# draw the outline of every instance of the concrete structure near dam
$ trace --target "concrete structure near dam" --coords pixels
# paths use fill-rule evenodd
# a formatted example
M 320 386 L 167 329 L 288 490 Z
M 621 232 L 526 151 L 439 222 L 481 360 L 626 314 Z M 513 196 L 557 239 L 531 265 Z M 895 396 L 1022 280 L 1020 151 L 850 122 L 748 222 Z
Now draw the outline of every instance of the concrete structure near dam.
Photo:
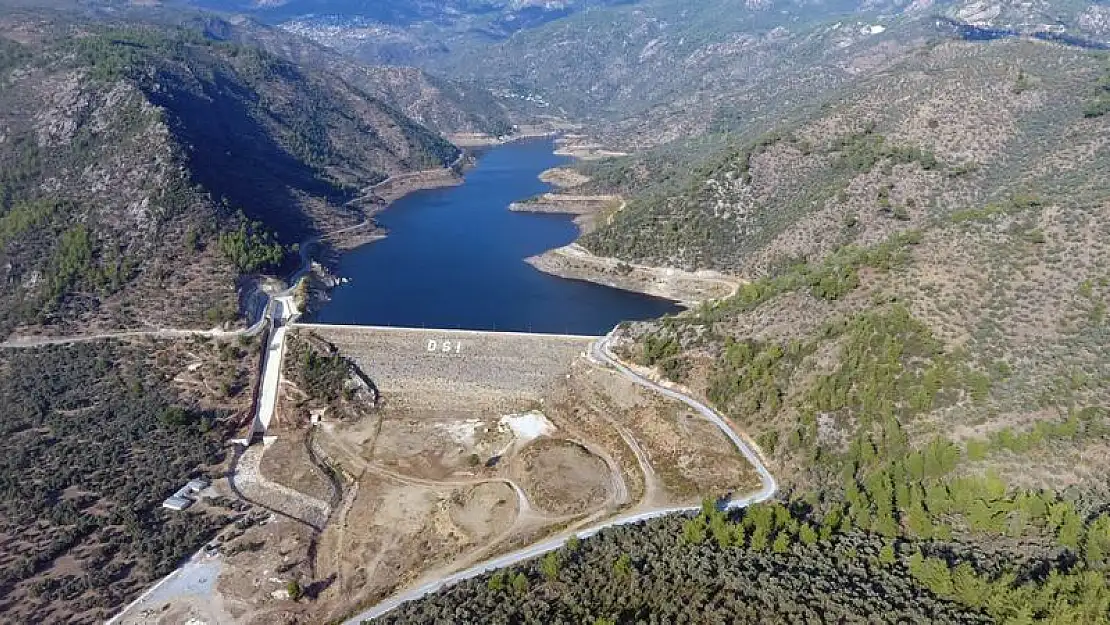
M 377 384 L 383 396 L 393 403 L 413 409 L 439 410 L 466 405 L 489 408 L 518 406 L 522 398 L 540 399 L 553 382 L 564 377 L 575 359 L 586 354 L 597 337 L 583 336 L 438 329 L 414 329 L 390 327 L 296 324 L 292 327 L 301 332 L 308 331 L 334 345 L 345 355 L 353 359 L 363 372 Z

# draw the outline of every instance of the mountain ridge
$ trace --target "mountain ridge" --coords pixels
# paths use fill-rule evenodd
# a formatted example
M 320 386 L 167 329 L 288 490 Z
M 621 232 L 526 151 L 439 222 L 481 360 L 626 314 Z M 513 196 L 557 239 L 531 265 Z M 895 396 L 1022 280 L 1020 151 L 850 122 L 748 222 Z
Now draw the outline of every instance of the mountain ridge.
M 0 121 L 7 144 L 4 186 L 10 244 L 3 251 L 7 261 L 6 325 L 87 323 L 120 327 L 160 324 L 213 324 L 236 316 L 236 275 L 280 268 L 292 245 L 323 229 L 362 222 L 365 212 L 345 206 L 363 189 L 393 174 L 444 166 L 458 158 L 458 149 L 391 106 L 335 77 L 325 81 L 259 49 L 212 41 L 193 31 L 160 26 L 114 28 L 108 24 L 77 26 L 62 22 L 48 28 L 35 24 L 39 41 L 5 44 L 5 112 Z M 39 278 L 47 269 L 55 276 L 47 286 Z M 168 287 L 180 290 L 172 300 L 161 294 Z M 40 240 L 20 240 L 32 227 Z M 9 26 L 4 32 L 16 32 L 26 21 Z

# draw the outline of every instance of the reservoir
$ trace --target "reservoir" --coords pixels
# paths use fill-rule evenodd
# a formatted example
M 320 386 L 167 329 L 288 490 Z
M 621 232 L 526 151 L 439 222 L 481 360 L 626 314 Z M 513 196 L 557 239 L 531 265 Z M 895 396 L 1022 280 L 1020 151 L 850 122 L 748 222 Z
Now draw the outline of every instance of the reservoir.
M 582 281 L 569 280 L 542 273 L 525 263 L 523 259 L 570 243 L 577 237 L 577 228 L 569 216 L 510 212 L 509 204 L 552 189 L 537 178 L 544 170 L 567 163 L 568 159 L 553 154 L 552 140 L 532 140 L 496 146 L 484 152 L 459 186 L 414 192 L 399 200 L 377 216 L 377 221 L 389 231 L 388 237 L 348 252 L 340 259 L 337 274 L 350 281 L 334 289 L 330 299 L 312 319 L 319 323 L 488 330 L 595 335 L 605 334 L 621 321 L 650 319 L 681 310 L 674 302 Z

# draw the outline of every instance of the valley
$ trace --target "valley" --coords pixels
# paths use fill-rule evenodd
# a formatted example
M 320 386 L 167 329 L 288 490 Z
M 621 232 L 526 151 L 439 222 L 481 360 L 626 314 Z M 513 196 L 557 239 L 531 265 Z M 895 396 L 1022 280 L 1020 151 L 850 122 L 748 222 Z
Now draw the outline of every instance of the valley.
M 0 420 L 0 621 L 59 623 L 716 623 L 753 622 L 1107 623 L 1110 619 L 1110 476 L 1102 459 L 1110 448 L 1110 285 L 1110 14 L 1096 2 L 713 0 L 379 2 L 192 0 L 64 6 L 50 0 L 0 0 L 0 401 L 8 410 Z

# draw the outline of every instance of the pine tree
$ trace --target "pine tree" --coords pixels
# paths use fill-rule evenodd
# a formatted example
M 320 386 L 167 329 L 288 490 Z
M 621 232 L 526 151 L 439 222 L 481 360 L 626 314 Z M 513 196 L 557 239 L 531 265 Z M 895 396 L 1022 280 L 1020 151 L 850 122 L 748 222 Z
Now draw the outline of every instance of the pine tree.
M 777 535 L 772 547 L 773 552 L 780 554 L 788 552 L 790 548 L 791 544 L 790 536 L 787 533 L 783 532 Z
M 547 581 L 554 581 L 558 576 L 560 563 L 557 553 L 553 551 L 546 554 L 541 561 L 541 571 Z
M 527 577 L 522 573 L 517 573 L 512 580 L 512 587 L 515 593 L 521 595 L 527 593 L 529 589 L 529 583 Z
M 891 566 L 897 561 L 895 552 L 892 544 L 888 543 L 885 543 L 880 549 L 878 558 L 880 563 L 885 566 Z
M 804 545 L 811 546 L 817 542 L 818 538 L 817 532 L 812 526 L 807 523 L 803 523 L 800 527 L 799 532 L 799 538 Z
M 632 573 L 631 558 L 629 554 L 623 553 L 615 560 L 612 567 L 614 575 L 619 578 L 630 578 Z

